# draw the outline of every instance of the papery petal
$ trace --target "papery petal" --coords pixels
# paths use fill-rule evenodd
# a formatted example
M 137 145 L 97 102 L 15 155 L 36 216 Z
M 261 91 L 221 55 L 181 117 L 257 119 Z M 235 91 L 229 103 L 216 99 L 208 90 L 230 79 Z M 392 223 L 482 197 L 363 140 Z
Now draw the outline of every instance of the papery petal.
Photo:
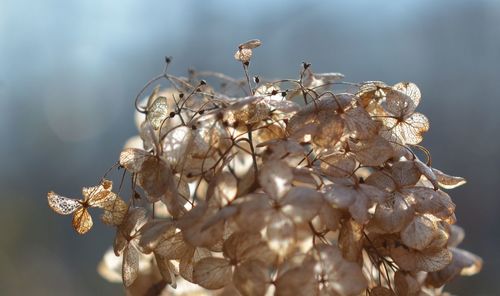
M 370 295 L 373 296 L 396 296 L 396 294 L 391 290 L 389 288 L 378 286 L 379 287 L 372 288 L 370 291 Z
M 419 180 L 421 176 L 420 170 L 417 167 L 413 161 L 398 161 L 393 164 L 390 170 L 391 175 L 396 183 L 400 186 L 408 186 L 415 185 Z
M 291 183 L 293 179 L 292 168 L 288 166 L 285 162 L 277 160 L 273 160 L 265 163 L 262 167 L 259 172 L 259 183 L 266 192 L 274 199 L 279 200 L 287 193 L 291 186 Z
M 271 281 L 269 269 L 263 261 L 257 260 L 250 260 L 236 267 L 234 273 L 233 278 L 233 282 L 235 286 L 238 290 L 243 296 L 254 296 L 265 295 L 267 291 Z
M 73 227 L 76 231 L 76 232 L 80 234 L 84 234 L 88 232 L 91 228 L 93 224 L 92 218 L 86 208 L 80 207 L 82 208 L 78 208 L 74 214 L 72 222 Z
M 155 255 L 155 257 L 158 269 L 160 272 L 164 281 L 169 285 L 170 285 L 174 288 L 176 288 L 176 271 L 175 267 L 171 262 L 171 261 L 158 255 Z
M 374 137 L 364 140 L 349 141 L 349 149 L 353 152 L 354 156 L 361 164 L 369 166 L 378 166 L 384 163 L 393 156 L 393 149 L 387 140 L 380 136 L 374 136 Z
M 61 196 L 57 194 L 52 191 L 50 191 L 47 195 L 48 203 L 51 209 L 57 213 L 63 215 L 68 215 L 73 213 L 77 210 L 82 207 L 81 203 L 77 200 Z
M 295 295 L 302 296 L 316 295 L 318 290 L 318 285 L 314 276 L 314 265 L 307 264 L 302 266 L 291 269 L 281 275 L 276 281 L 276 290 L 275 295 L 280 296 Z
M 189 251 L 185 252 L 179 261 L 179 273 L 181 277 L 193 283 L 193 270 L 194 264 L 203 258 L 211 257 L 211 253 L 208 249 L 202 248 L 195 248 L 191 247 Z
M 318 213 L 320 208 L 323 204 L 323 200 L 321 194 L 315 190 L 307 188 L 299 187 L 293 187 L 281 201 L 281 212 L 283 213 L 296 223 L 303 223 L 311 220 Z
M 432 241 L 435 238 L 437 230 L 437 226 L 435 222 L 424 216 L 416 216 L 401 232 L 401 238 L 404 244 L 409 247 L 418 250 L 424 250 Z
M 402 269 L 408 271 L 424 271 L 431 272 L 440 270 L 447 266 L 452 260 L 452 255 L 450 251 L 446 248 L 435 251 L 430 252 L 413 250 L 401 246 L 390 249 L 390 253 L 396 264 Z
M 416 211 L 423 213 L 429 213 L 434 215 L 440 218 L 447 218 L 454 214 L 455 206 L 448 194 L 440 190 L 436 191 L 430 188 L 418 186 L 407 189 L 403 190 L 403 193 L 414 199 L 415 203 L 415 207 Z
M 466 183 L 466 181 L 464 178 L 455 176 L 448 175 L 439 170 L 432 168 L 434 169 L 432 169 L 436 176 L 439 185 L 444 188 L 447 189 L 452 189 L 462 185 Z
M 344 258 L 350 261 L 357 262 L 359 261 L 362 255 L 363 244 L 364 242 L 363 229 L 363 225 L 359 223 L 352 219 L 349 219 L 343 223 L 342 227 L 339 234 L 339 238 L 338 242 L 339 248 L 342 252 Z
M 129 244 L 125 249 L 123 255 L 123 261 L 122 272 L 123 282 L 126 287 L 131 286 L 137 277 L 139 268 L 139 253 L 135 247 Z
M 373 217 L 369 224 L 370 229 L 374 229 L 378 232 L 387 233 L 395 233 L 401 231 L 412 219 L 414 215 L 414 211 L 413 207 L 406 202 L 403 197 L 398 193 L 394 193 L 394 197 L 390 200 L 384 203 L 378 204 Z
M 357 295 L 367 288 L 367 282 L 363 274 L 360 266 L 356 263 L 348 261 L 343 258 L 339 249 L 334 246 L 320 245 L 322 246 L 317 247 L 322 270 L 321 273 L 326 275 L 328 288 L 343 296 L 352 295 Z
M 171 167 L 176 168 L 181 165 L 182 165 L 186 158 L 186 154 L 191 146 L 192 136 L 192 131 L 189 127 L 185 126 L 180 126 L 168 132 L 165 137 L 162 141 L 162 148 L 163 152 L 162 157 Z
M 140 251 L 146 254 L 153 252 L 162 241 L 174 235 L 175 233 L 175 228 L 171 220 L 166 220 L 164 221 L 158 220 L 154 221 L 151 221 L 145 224 L 141 229 L 141 235 L 138 246 Z
M 340 208 L 346 208 L 355 202 L 357 196 L 357 192 L 351 186 L 347 186 L 340 184 L 332 184 L 324 187 L 322 191 L 324 196 L 327 201 Z
M 435 287 L 439 287 L 449 282 L 460 275 L 473 275 L 477 273 L 481 270 L 482 264 L 482 259 L 474 254 L 464 250 L 453 248 L 451 248 L 452 255 L 452 259 L 451 263 L 444 268 L 438 271 L 430 273 L 429 274 L 425 282 Z
M 146 119 L 151 123 L 152 127 L 157 131 L 167 118 L 169 118 L 170 111 L 174 110 L 169 110 L 168 101 L 166 97 L 159 96 L 155 99 L 148 108 L 146 115 Z
M 207 257 L 200 260 L 194 265 L 193 274 L 193 281 L 203 287 L 209 289 L 218 289 L 223 287 L 230 283 L 232 278 L 232 267 L 227 260 L 221 258 Z
M 321 163 L 320 167 L 322 172 L 330 176 L 339 178 L 340 177 L 345 177 L 350 175 L 355 170 L 356 166 L 356 162 L 354 158 L 351 154 L 337 153 L 324 157 L 320 159 Z
M 289 253 L 295 244 L 295 226 L 292 221 L 288 217 L 284 215 L 277 211 L 271 218 L 267 225 L 266 236 L 269 246 L 273 251 L 281 256 L 283 256 Z
M 197 206 L 192 209 L 179 220 L 178 226 L 182 231 L 183 236 L 186 241 L 193 246 L 209 248 L 216 243 L 222 238 L 224 230 L 224 221 L 221 221 L 207 228 L 205 226 L 207 222 L 217 211 L 217 209 L 211 208 L 205 203 L 200 202 Z

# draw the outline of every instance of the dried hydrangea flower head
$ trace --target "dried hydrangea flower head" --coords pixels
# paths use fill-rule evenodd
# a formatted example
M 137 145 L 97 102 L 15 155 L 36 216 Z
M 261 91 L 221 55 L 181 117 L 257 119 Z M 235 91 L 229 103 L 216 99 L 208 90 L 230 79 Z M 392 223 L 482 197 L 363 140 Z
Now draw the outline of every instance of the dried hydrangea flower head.
M 463 178 L 450 176 L 432 167 L 429 151 L 419 145 L 429 128 L 427 117 L 415 111 L 422 95 L 415 84 L 403 81 L 392 86 L 376 81 L 349 84 L 340 73 L 314 73 L 310 64 L 304 63 L 299 78 L 269 81 L 250 75 L 249 65 L 255 48 L 262 44 L 258 39 L 240 44 L 234 56 L 243 66 L 245 78 L 238 80 L 219 73 L 190 71 L 189 77 L 178 77 L 164 72 L 147 83 L 136 99 L 138 135 L 128 142 L 119 157 L 119 165 L 130 177 L 132 195 L 127 203 L 112 190 L 111 181 L 103 179 L 98 186 L 83 189 L 83 200 L 74 200 L 49 192 L 48 203 L 55 212 L 65 215 L 74 213 L 73 226 L 81 235 L 90 230 L 93 222 L 87 209 L 95 207 L 104 209 L 103 221 L 117 228 L 113 251 L 109 251 L 99 266 L 99 271 L 107 280 L 122 281 L 129 295 L 343 295 L 444 295 L 443 286 L 459 275 L 471 275 L 480 271 L 482 262 L 478 256 L 457 247 L 464 237 L 464 231 L 456 225 L 455 204 L 445 191 L 466 183 Z M 166 88 L 156 87 L 148 98 L 141 101 L 143 92 L 154 83 L 168 83 Z M 423 162 L 416 153 L 426 155 Z

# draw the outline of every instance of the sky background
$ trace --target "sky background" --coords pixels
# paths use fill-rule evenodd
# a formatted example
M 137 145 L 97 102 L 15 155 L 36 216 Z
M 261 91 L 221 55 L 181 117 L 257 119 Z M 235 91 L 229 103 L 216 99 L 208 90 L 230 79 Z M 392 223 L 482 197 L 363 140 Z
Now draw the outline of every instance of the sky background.
M 297 77 L 301 61 L 311 62 L 314 72 L 344 72 L 348 81 L 381 80 L 391 84 L 401 81 L 413 81 L 420 87 L 423 96 L 418 110 L 429 117 L 432 126 L 423 143 L 432 153 L 434 166 L 448 173 L 467 177 L 467 185 L 449 192 L 457 205 L 458 224 L 466 229 L 466 238 L 462 247 L 480 255 L 485 261 L 483 273 L 470 278 L 461 278 L 447 289 L 461 295 L 498 295 L 500 270 L 500 200 L 497 187 L 500 182 L 500 96 L 500 2 L 480 0 L 414 1 L 205 1 L 54 1 L 0 0 L 0 228 L 0 291 L 2 295 L 122 295 L 121 286 L 104 282 L 95 271 L 102 254 L 112 243 L 113 230 L 97 222 L 91 232 L 84 237 L 74 234 L 69 217 L 61 217 L 51 212 L 46 203 L 46 192 L 51 189 L 68 196 L 78 197 L 82 186 L 93 185 L 116 160 L 125 141 L 136 133 L 133 118 L 133 99 L 146 81 L 162 71 L 164 55 L 174 56 L 169 72 L 185 76 L 187 68 L 218 71 L 237 77 L 242 77 L 241 67 L 232 57 L 238 43 L 254 38 L 260 38 L 264 45 L 253 53 L 252 72 L 266 78 Z

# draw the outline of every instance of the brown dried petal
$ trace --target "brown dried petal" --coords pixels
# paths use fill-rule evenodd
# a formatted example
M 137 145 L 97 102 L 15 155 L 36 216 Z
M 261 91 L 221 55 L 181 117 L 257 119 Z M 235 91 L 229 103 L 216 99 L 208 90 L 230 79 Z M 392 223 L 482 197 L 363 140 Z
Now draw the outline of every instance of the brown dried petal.
M 276 281 L 275 285 L 276 287 L 275 295 L 280 296 L 295 295 L 300 296 L 304 296 L 315 295 L 318 293 L 318 285 L 316 280 L 314 276 L 314 265 L 310 264 L 305 264 L 305 265 L 291 269 L 282 274 Z
M 293 187 L 281 201 L 281 212 L 283 213 L 296 223 L 302 223 L 310 221 L 318 212 L 323 203 L 322 195 L 315 190 L 307 188 L 301 187 Z
M 210 251 L 204 248 L 192 248 L 183 255 L 179 262 L 179 274 L 185 279 L 193 283 L 193 266 L 200 260 L 207 257 L 210 257 L 211 255 Z
M 391 248 L 390 252 L 391 256 L 399 267 L 403 270 L 410 271 L 424 271 L 431 272 L 440 270 L 447 266 L 451 262 L 452 256 L 451 252 L 447 249 L 442 249 L 435 251 L 431 252 L 412 250 L 402 246 Z
M 425 176 L 431 183 L 435 188 L 436 190 L 438 186 L 437 180 L 437 177 L 432 168 L 418 159 L 417 157 L 414 161 L 414 162 L 416 166 L 423 176 Z
M 146 159 L 143 163 L 140 171 L 138 174 L 138 182 L 140 186 L 144 189 L 147 194 L 148 199 L 152 202 L 158 201 L 161 196 L 165 194 L 165 193 L 172 184 L 173 176 L 169 166 L 163 161 L 155 157 L 151 157 Z
M 448 175 L 437 169 L 432 168 L 432 170 L 435 174 L 439 185 L 444 188 L 447 189 L 452 189 L 462 185 L 466 183 L 466 182 L 465 178 Z
M 432 241 L 435 238 L 437 230 L 437 226 L 435 222 L 424 216 L 416 216 L 406 227 L 401 233 L 401 238 L 404 244 L 409 247 L 418 250 L 424 250 Z
M 257 147 L 267 147 L 266 153 L 268 154 L 270 159 L 273 158 L 278 159 L 288 155 L 300 155 L 304 153 L 304 147 L 297 142 L 293 140 L 289 139 L 277 139 L 273 140 L 258 144 Z
M 382 101 L 381 104 L 382 108 L 389 114 L 398 117 L 406 117 L 412 114 L 415 110 L 417 106 L 414 103 L 411 97 L 405 93 L 394 88 L 384 90 L 385 94 L 385 101 Z
M 72 224 L 74 229 L 80 234 L 84 234 L 88 232 L 91 228 L 93 224 L 92 218 L 86 208 L 81 207 L 75 212 L 73 217 Z
M 399 91 L 409 97 L 413 103 L 414 106 L 418 106 L 421 98 L 421 93 L 418 87 L 414 83 L 410 82 L 399 82 L 393 86 L 393 89 Z
M 183 216 L 178 225 L 182 232 L 184 239 L 191 245 L 199 247 L 210 247 L 216 243 L 222 238 L 224 230 L 224 220 L 208 228 L 205 227 L 208 221 L 215 213 L 216 209 L 210 208 L 204 203 L 200 203 Z
M 325 203 L 320 209 L 317 217 L 313 220 L 313 224 L 316 229 L 321 232 L 326 230 L 335 231 L 339 228 L 341 217 L 342 219 L 342 214 L 341 210 L 335 208 L 329 204 Z
M 271 214 L 274 212 L 271 206 L 270 200 L 266 195 L 258 194 L 253 194 L 248 196 L 249 200 L 240 204 L 239 207 L 239 212 L 234 218 L 235 222 L 241 230 L 248 232 L 258 232 L 267 225 Z
M 240 265 L 236 266 L 233 277 L 233 282 L 235 286 L 238 290 L 243 296 L 254 296 L 265 295 L 268 288 L 271 280 L 269 270 L 265 263 L 259 260 L 250 260 Z
M 401 231 L 412 219 L 414 215 L 414 211 L 413 207 L 406 202 L 403 196 L 398 193 L 393 193 L 395 194 L 393 198 L 387 202 L 378 204 L 375 210 L 375 213 L 369 225 L 372 230 L 374 227 L 377 232 L 386 233 L 395 233 Z
M 392 147 L 387 140 L 380 136 L 376 136 L 366 140 L 349 141 L 349 149 L 353 152 L 355 157 L 361 164 L 369 166 L 378 166 L 384 163 L 393 156 L 393 151 Z
M 429 274 L 425 282 L 435 287 L 439 287 L 449 282 L 459 275 L 473 275 L 477 273 L 481 270 L 482 264 L 482 259 L 479 257 L 467 251 L 455 248 L 451 248 L 452 256 L 452 260 L 450 264 L 444 268 L 438 271 Z
M 343 134 L 344 128 L 344 122 L 339 115 L 334 114 L 330 114 L 326 112 L 320 112 L 317 117 L 318 126 L 314 133 L 313 142 L 317 145 L 324 148 L 329 148 L 333 147 L 339 141 Z
M 267 225 L 266 236 L 267 241 L 269 246 L 273 251 L 281 256 L 283 256 L 289 253 L 295 244 L 295 226 L 292 221 L 286 216 L 280 212 L 276 212 L 271 218 Z
M 384 191 L 381 190 L 374 186 L 367 184 L 358 184 L 358 191 L 362 194 L 368 197 L 371 201 L 381 203 L 379 202 L 384 202 L 388 194 Z
M 239 45 L 238 48 L 243 49 L 243 48 L 250 49 L 256 48 L 260 46 L 263 43 L 258 39 L 251 39 Z
M 293 178 L 292 168 L 288 166 L 285 162 L 277 160 L 272 160 L 265 163 L 262 167 L 259 172 L 259 184 L 261 185 L 265 192 L 269 194 L 272 199 L 278 200 L 282 198 L 288 191 L 290 189 Z
M 131 286 L 137 277 L 139 268 L 139 253 L 135 247 L 130 244 L 128 244 L 124 251 L 123 256 L 122 274 L 123 280 L 124 285 L 127 287 Z
M 343 79 L 345 76 L 341 73 L 333 72 L 329 72 L 327 73 L 315 73 L 313 74 L 315 78 L 321 79 L 327 83 L 329 83 Z
M 391 89 L 388 85 L 383 82 L 379 81 L 369 81 L 361 84 L 358 93 L 356 94 L 359 98 L 359 100 L 362 106 L 367 107 L 372 103 L 379 101 L 385 94 L 384 90 Z
M 172 236 L 175 234 L 175 228 L 172 222 L 168 220 L 164 221 L 160 221 L 151 221 L 145 224 L 141 229 L 141 236 L 139 242 L 139 250 L 143 253 L 147 254 L 153 252 L 157 247 L 163 240 Z
M 166 97 L 158 97 L 148 108 L 146 115 L 146 119 L 151 123 L 152 127 L 157 131 L 160 127 L 169 116 L 170 110 L 169 111 L 168 101 Z
M 237 194 L 238 188 L 237 180 L 235 176 L 229 172 L 221 172 L 212 180 L 209 186 L 207 194 L 207 199 L 213 199 L 219 207 L 223 207 L 230 203 L 235 199 Z
M 378 286 L 379 287 L 372 288 L 370 291 L 370 295 L 373 296 L 396 296 L 396 294 L 391 290 L 389 288 Z
M 380 127 L 379 123 L 371 119 L 370 115 L 363 108 L 359 107 L 355 107 L 350 109 L 345 113 L 343 117 L 345 121 L 346 128 L 350 133 L 350 135 L 359 139 L 367 139 L 371 138 L 376 135 Z
M 321 158 L 321 163 L 320 167 L 322 172 L 332 177 L 337 177 L 337 178 L 349 176 L 353 172 L 356 167 L 356 161 L 352 155 L 353 154 L 336 153 L 331 155 Z
M 357 262 L 361 259 L 363 246 L 363 225 L 359 223 L 352 219 L 349 219 L 343 223 L 342 227 L 340 230 L 338 244 L 339 244 L 339 248 L 342 252 L 344 258 L 350 261 Z
M 232 278 L 232 267 L 227 260 L 220 258 L 208 257 L 200 260 L 194 265 L 193 274 L 193 281 L 203 287 L 209 289 L 218 289 L 223 287 L 230 283 Z
M 456 225 L 450 225 L 450 235 L 448 241 L 448 246 L 451 247 L 457 247 L 463 240 L 465 236 L 465 231 L 460 226 Z
M 380 189 L 388 192 L 392 192 L 396 190 L 397 185 L 394 180 L 387 172 L 381 171 L 374 171 L 367 179 L 366 177 L 365 183 L 376 187 Z
M 415 187 L 403 190 L 403 193 L 413 198 L 414 198 L 416 204 L 415 207 L 416 211 L 423 213 L 429 213 L 444 219 L 449 217 L 453 215 L 455 209 L 455 205 L 452 201 L 448 194 L 440 190 L 436 191 L 430 188 L 417 186 Z
M 115 237 L 115 239 L 113 243 L 113 249 L 116 256 L 120 256 L 125 248 L 127 246 L 128 242 L 125 236 L 121 233 L 119 229 L 118 228 Z
M 346 208 L 350 206 L 350 205 L 354 203 L 357 197 L 357 192 L 350 186 L 339 184 L 332 184 L 324 187 L 323 190 L 323 194 L 326 200 L 331 203 L 337 207 L 342 208 Z
M 349 211 L 353 217 L 359 222 L 364 224 L 368 221 L 369 215 L 368 210 L 374 201 L 381 202 L 385 199 L 386 193 L 373 186 L 366 184 L 351 184 L 347 185 L 339 184 L 332 184 L 324 187 L 323 192 L 326 200 L 339 208 L 349 208 Z
M 245 256 L 245 253 L 249 252 L 253 248 L 261 243 L 261 234 L 252 234 L 241 232 L 234 232 L 224 243 L 223 248 L 223 252 L 224 256 L 230 259 L 235 262 L 242 262 Z
M 177 218 L 181 216 L 187 210 L 183 207 L 191 198 L 189 186 L 186 179 L 175 176 L 168 176 L 169 173 L 166 173 L 164 181 L 166 191 L 160 197 L 161 201 L 167 206 L 168 212 L 172 217 Z
M 68 215 L 73 213 L 77 210 L 82 207 L 80 201 L 61 196 L 57 194 L 52 191 L 50 191 L 47 195 L 48 203 L 51 209 L 57 213 L 63 215 Z
M 333 246 L 322 245 L 317 247 L 319 254 L 319 262 L 321 265 L 321 273 L 327 276 L 327 289 L 333 290 L 339 295 L 345 296 L 348 295 L 357 295 L 367 288 L 367 282 L 359 265 L 353 262 L 348 261 L 343 258 L 339 249 Z
M 395 182 L 400 186 L 408 186 L 415 185 L 419 180 L 421 176 L 420 170 L 417 167 L 413 161 L 399 161 L 394 163 L 390 169 L 391 174 Z
M 171 262 L 171 261 L 158 255 L 155 255 L 157 266 L 163 279 L 166 283 L 170 285 L 174 288 L 176 288 L 176 271 L 175 267 Z
M 250 61 L 253 54 L 252 49 L 246 48 L 241 48 L 243 49 L 239 49 L 235 52 L 234 57 L 235 59 L 244 63 L 248 62 Z
M 260 234 L 252 233 L 239 232 L 235 232 L 224 242 L 223 251 L 224 257 L 228 258 L 233 262 L 237 263 L 239 262 L 243 262 L 250 259 L 269 259 L 270 256 L 266 256 L 267 245 L 261 238 Z
M 367 223 L 370 217 L 369 216 L 368 209 L 372 206 L 372 202 L 366 195 L 358 193 L 354 202 L 349 207 L 349 211 L 353 218 L 360 223 L 364 224 Z
M 142 167 L 144 161 L 152 156 L 151 154 L 143 150 L 134 148 L 125 148 L 120 154 L 119 162 L 121 166 L 131 173 L 137 173 L 141 171 Z
M 421 289 L 421 285 L 416 278 L 400 270 L 399 270 L 395 273 L 394 277 L 394 281 L 395 289 L 398 295 L 411 296 L 417 296 L 419 293 Z
M 118 230 L 125 236 L 132 236 L 136 234 L 139 230 L 147 221 L 147 211 L 145 208 L 141 208 L 130 208 L 124 221 L 119 227 Z
M 187 252 L 192 251 L 192 247 L 187 244 L 184 240 L 181 232 L 177 232 L 171 236 L 165 237 L 163 241 L 160 243 L 158 245 L 154 250 L 156 254 L 160 255 L 165 258 L 172 259 L 179 259 L 183 257 Z
M 449 238 L 449 234 L 450 230 L 449 223 L 448 221 L 442 221 L 438 220 L 434 222 L 437 224 L 437 228 L 434 235 L 434 238 L 430 244 L 428 245 L 427 250 L 435 250 L 447 247 L 447 245 Z M 436 219 L 433 215 L 429 215 L 430 218 L 435 219 Z
M 84 198 L 84 200 L 89 201 L 94 198 L 97 201 L 103 199 L 112 189 L 112 181 L 103 178 L 99 185 L 90 187 L 83 187 L 82 190 L 82 194 Z
M 386 126 L 390 127 L 391 132 L 395 135 L 401 140 L 402 144 L 410 144 L 415 145 L 420 143 L 423 139 L 423 134 L 429 130 L 429 122 L 426 116 L 420 113 L 413 113 L 410 117 L 406 118 L 402 121 L 398 121 L 392 118 L 385 118 Z
M 105 223 L 109 225 L 116 226 L 120 225 L 123 221 L 127 213 L 129 206 L 126 202 L 121 199 L 121 198 L 117 196 L 113 200 L 109 200 L 104 206 L 104 212 L 100 219 Z
M 192 131 L 189 127 L 185 126 L 181 126 L 169 131 L 169 132 L 162 141 L 162 146 L 163 152 L 162 157 L 171 167 L 176 168 L 180 167 L 183 163 L 186 157 L 186 153 L 187 153 L 191 145 L 192 137 Z

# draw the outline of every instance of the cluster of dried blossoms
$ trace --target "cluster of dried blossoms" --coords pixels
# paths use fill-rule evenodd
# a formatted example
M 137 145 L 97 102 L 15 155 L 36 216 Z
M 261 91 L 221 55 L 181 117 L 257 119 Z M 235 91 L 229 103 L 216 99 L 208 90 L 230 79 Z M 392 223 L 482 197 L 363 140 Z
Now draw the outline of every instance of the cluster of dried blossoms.
M 155 89 L 141 108 L 137 99 L 139 136 L 128 142 L 119 159 L 119 166 L 130 174 L 133 192 L 130 202 L 126 202 L 112 191 L 112 182 L 104 178 L 98 186 L 83 189 L 84 200 L 68 199 L 52 192 L 48 194 L 49 206 L 59 214 L 74 214 L 73 227 L 81 235 L 91 229 L 92 221 L 87 208 L 96 207 L 104 209 L 103 222 L 117 227 L 113 253 L 106 254 L 99 268 L 102 275 L 113 281 L 122 281 L 131 295 L 170 293 L 181 295 L 376 295 L 443 295 L 442 287 L 456 276 L 474 274 L 480 270 L 481 258 L 457 247 L 465 235 L 463 230 L 455 225 L 454 205 L 448 194 L 440 189 L 449 189 L 465 183 L 463 178 L 450 176 L 430 166 L 430 155 L 419 143 L 429 127 L 427 117 L 415 111 L 421 96 L 416 84 L 404 82 L 391 86 L 382 82 L 344 83 L 339 73 L 313 73 L 309 64 L 304 63 L 298 80 L 261 81 L 258 77 L 249 78 L 249 65 L 253 50 L 261 41 L 253 40 L 239 46 L 234 58 L 242 62 L 246 80 L 236 80 L 219 73 L 190 71 L 189 77 L 176 77 L 165 72 L 148 83 L 137 97 L 150 85 L 163 79 L 172 85 L 166 90 Z M 201 78 L 223 80 L 217 90 Z M 423 162 L 415 155 L 418 150 L 426 158 Z

